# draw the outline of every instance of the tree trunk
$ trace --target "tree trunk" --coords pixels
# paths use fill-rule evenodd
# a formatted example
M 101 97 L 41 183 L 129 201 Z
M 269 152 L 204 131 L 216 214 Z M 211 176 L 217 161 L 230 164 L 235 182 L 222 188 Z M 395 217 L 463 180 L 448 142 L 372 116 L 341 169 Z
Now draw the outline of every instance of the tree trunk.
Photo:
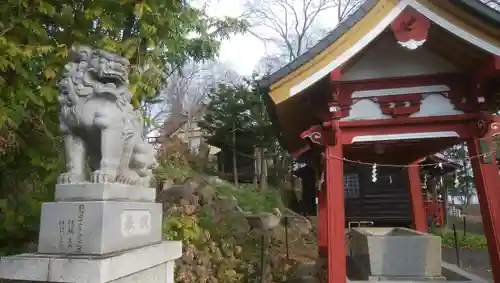
M 443 194 L 443 198 L 444 204 L 443 202 L 444 216 L 444 220 L 443 218 L 444 224 L 444 229 L 447 230 L 448 226 L 448 211 L 449 207 L 448 202 L 448 189 L 444 182 L 441 182 L 441 187 Z
M 191 147 L 191 115 L 189 111 L 188 112 L 188 117 L 185 125 L 186 127 L 185 132 L 185 136 L 187 144 L 187 146 L 189 153 L 193 153 L 193 151 Z
M 236 139 L 236 128 L 235 123 L 233 123 L 232 136 L 232 157 L 233 173 L 234 183 L 237 189 L 239 187 L 238 176 L 237 164 Z
M 260 151 L 256 146 L 254 149 L 254 167 L 253 184 L 256 186 L 258 186 L 259 178 L 261 172 L 260 167 L 260 159 L 261 159 L 260 155 Z
M 219 168 L 218 168 L 220 173 L 221 171 L 222 175 L 221 176 L 225 175 L 226 171 L 225 170 L 225 159 L 226 157 L 223 150 L 219 154 L 218 158 Z
M 279 175 L 279 182 L 280 186 L 282 186 L 286 184 L 287 180 L 288 165 L 286 153 L 284 153 L 282 157 L 280 159 L 279 166 L 280 164 L 279 170 L 278 168 L 280 174 Z
M 273 157 L 274 175 L 273 174 L 274 181 L 273 185 L 277 187 L 278 187 L 279 183 L 279 174 L 278 170 L 279 166 L 279 159 L 277 154 L 276 153 Z
M 260 187 L 261 191 L 263 191 L 267 190 L 267 184 L 268 170 L 268 166 L 266 158 L 264 156 L 264 148 L 260 149 L 260 158 L 261 156 L 260 165 Z

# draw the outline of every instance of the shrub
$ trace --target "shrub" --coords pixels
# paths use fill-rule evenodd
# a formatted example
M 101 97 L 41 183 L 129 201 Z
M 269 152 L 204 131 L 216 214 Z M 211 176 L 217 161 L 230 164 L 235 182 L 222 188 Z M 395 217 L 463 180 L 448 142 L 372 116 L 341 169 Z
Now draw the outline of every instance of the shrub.
M 457 230 L 457 235 L 459 246 L 462 248 L 467 248 L 475 250 L 487 250 L 487 241 L 485 236 L 481 234 L 471 233 L 466 233 L 465 236 L 463 230 Z M 455 247 L 455 239 L 454 234 L 452 230 L 448 230 L 443 233 L 441 230 L 433 230 L 432 233 L 441 237 L 442 239 L 442 246 L 447 248 L 451 248 Z
M 23 252 L 28 244 L 37 242 L 39 230 L 39 225 L 41 208 L 41 204 L 49 198 L 48 193 L 32 191 L 28 193 L 16 195 L 12 194 L 7 198 L 0 199 L 0 247 L 1 245 L 0 255 L 8 255 L 16 253 Z
M 228 184 L 215 184 L 216 193 L 220 196 L 228 198 L 234 197 L 238 205 L 243 211 L 252 213 L 267 212 L 271 212 L 275 208 L 283 210 L 284 206 L 280 194 L 277 189 L 271 187 L 264 191 L 262 191 L 257 187 L 253 185 L 247 184 L 240 185 L 238 189 Z

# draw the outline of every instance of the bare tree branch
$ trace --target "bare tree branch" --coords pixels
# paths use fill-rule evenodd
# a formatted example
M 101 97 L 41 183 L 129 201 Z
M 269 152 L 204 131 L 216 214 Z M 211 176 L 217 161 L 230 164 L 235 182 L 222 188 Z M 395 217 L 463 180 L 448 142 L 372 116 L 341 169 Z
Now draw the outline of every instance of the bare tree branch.
M 500 12 L 500 0 L 478 0 L 493 9 Z
M 230 82 L 240 79 L 238 75 L 222 64 L 213 61 L 201 63 L 188 62 L 180 68 L 177 68 L 167 79 L 157 98 L 153 101 L 146 102 L 141 106 L 145 117 L 145 134 L 155 131 L 160 131 L 162 135 L 169 136 L 175 132 L 185 124 L 192 121 L 200 118 L 209 102 L 206 97 L 209 91 L 217 82 L 226 81 Z
M 246 10 L 242 17 L 246 19 L 250 24 L 250 33 L 260 39 L 267 48 L 267 44 L 272 44 L 280 50 L 280 55 L 288 57 L 284 62 L 290 62 L 299 56 L 319 40 L 323 35 L 319 28 L 318 17 L 322 13 L 337 9 L 338 21 L 342 20 L 355 10 L 365 0 L 247 0 L 245 6 Z

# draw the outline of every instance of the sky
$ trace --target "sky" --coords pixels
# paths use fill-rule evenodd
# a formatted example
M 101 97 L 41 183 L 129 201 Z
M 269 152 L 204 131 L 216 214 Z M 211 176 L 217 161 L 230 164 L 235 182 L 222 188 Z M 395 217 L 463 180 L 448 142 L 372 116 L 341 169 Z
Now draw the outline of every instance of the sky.
M 223 43 L 220 50 L 219 60 L 226 63 L 241 75 L 246 76 L 251 74 L 260 58 L 266 54 L 265 46 L 254 36 L 246 34 L 240 34 L 236 35 L 233 35 L 231 39 L 224 42 Z M 238 0 L 219 0 L 213 2 L 208 9 L 207 13 L 212 16 L 217 17 L 222 17 L 227 16 L 232 17 L 236 17 L 240 15 L 244 12 L 244 1 Z
M 243 76 L 251 75 L 259 60 L 268 53 L 274 53 L 277 51 L 270 49 L 273 47 L 266 46 L 257 38 L 249 34 L 239 34 L 232 36 L 230 40 L 224 41 L 220 50 L 219 60 L 227 65 Z M 206 12 L 211 16 L 216 17 L 239 17 L 245 10 L 245 0 L 212 0 Z M 332 17 L 327 14 L 332 13 L 336 13 L 334 9 L 324 12 L 317 17 L 316 22 L 318 26 L 332 28 L 337 24 L 331 22 Z M 205 3 L 206 1 L 198 2 L 202 0 L 195 0 L 195 3 Z

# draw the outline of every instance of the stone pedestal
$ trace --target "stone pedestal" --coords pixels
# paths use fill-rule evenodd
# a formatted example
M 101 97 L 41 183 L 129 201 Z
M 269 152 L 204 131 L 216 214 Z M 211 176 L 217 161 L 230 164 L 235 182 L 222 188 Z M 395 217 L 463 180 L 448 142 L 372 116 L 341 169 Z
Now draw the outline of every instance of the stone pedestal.
M 85 201 L 98 200 L 123 201 L 154 202 L 156 197 L 156 188 L 143 188 L 132 186 L 116 183 L 101 184 L 87 183 L 83 183 L 79 184 L 62 184 L 56 185 L 55 194 L 55 201 L 78 201 L 85 200 Z
M 182 247 L 180 242 L 172 241 L 165 241 L 158 244 L 112 254 L 96 256 L 72 255 L 24 254 L 2 258 L 0 266 L 0 277 L 6 279 L 27 281 L 93 283 L 118 282 L 173 283 L 174 267 L 174 260 L 180 257 L 182 253 Z
M 24 254 L 2 258 L 0 265 L 0 278 L 15 280 L 55 282 L 78 282 L 93 283 L 116 282 L 156 282 L 160 283 L 173 282 L 174 261 L 182 255 L 182 246 L 180 242 L 162 241 L 162 205 L 154 202 L 156 190 L 126 186 L 119 184 L 87 184 L 58 185 L 56 189 L 56 202 L 44 203 L 42 207 L 39 238 L 38 253 Z
M 51 253 L 100 255 L 162 242 L 162 205 L 158 203 L 111 201 L 79 201 L 77 202 L 59 202 L 43 203 L 42 208 L 38 252 L 43 253 Z

